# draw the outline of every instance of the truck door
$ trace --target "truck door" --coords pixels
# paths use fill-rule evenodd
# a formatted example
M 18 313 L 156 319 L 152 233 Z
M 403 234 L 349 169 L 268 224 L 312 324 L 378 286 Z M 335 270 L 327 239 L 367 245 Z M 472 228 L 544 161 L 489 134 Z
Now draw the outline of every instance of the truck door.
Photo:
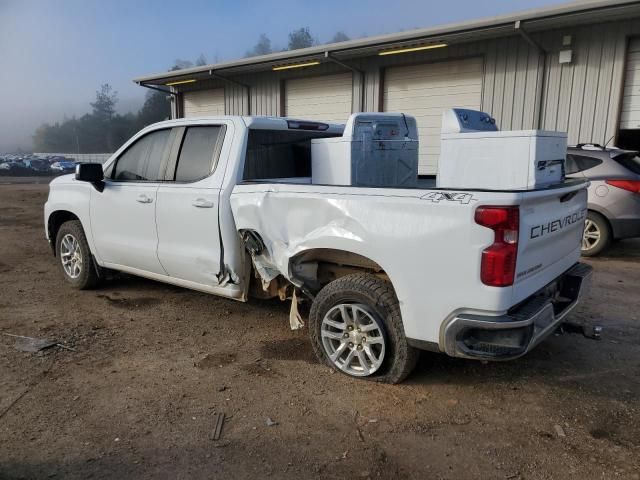
M 153 131 L 135 140 L 117 159 L 106 175 L 104 188 L 102 192 L 92 189 L 90 204 L 91 227 L 98 256 L 111 267 L 121 266 L 157 274 L 166 274 L 159 261 L 156 252 L 158 240 L 155 221 L 157 191 L 163 176 L 170 143 L 171 129 L 162 129 Z
M 181 137 L 176 141 L 167 166 L 165 181 L 159 186 L 157 194 L 156 219 L 158 234 L 158 258 L 169 276 L 202 285 L 213 286 L 218 284 L 217 276 L 220 271 L 220 234 L 218 221 L 220 192 L 224 173 L 224 163 L 219 161 L 223 145 L 231 142 L 231 134 L 225 141 L 225 134 L 230 125 L 220 124 L 214 125 L 197 125 L 181 128 Z

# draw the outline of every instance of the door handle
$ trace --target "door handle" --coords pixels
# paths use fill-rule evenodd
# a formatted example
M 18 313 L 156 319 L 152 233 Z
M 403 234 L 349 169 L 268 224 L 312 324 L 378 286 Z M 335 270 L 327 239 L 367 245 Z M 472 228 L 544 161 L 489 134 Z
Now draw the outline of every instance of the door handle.
M 138 203 L 150 203 L 154 200 L 152 198 L 144 194 L 140 194 L 136 199 Z
M 201 198 L 196 198 L 192 203 L 193 207 L 204 208 L 212 208 L 214 205 L 214 203 L 205 199 Z

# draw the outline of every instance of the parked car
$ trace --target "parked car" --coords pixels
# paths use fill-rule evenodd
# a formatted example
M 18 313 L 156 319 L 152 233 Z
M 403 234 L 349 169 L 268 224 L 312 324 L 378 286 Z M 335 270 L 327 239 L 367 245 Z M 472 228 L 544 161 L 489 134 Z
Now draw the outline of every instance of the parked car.
M 584 294 L 591 278 L 591 267 L 578 263 L 587 198 L 586 181 L 572 180 L 532 190 L 438 189 L 430 179 L 419 179 L 417 189 L 314 184 L 311 175 L 311 139 L 341 136 L 345 126 L 278 118 L 234 116 L 178 119 L 151 125 L 134 136 L 104 164 L 80 164 L 75 174 L 53 179 L 44 209 L 45 232 L 67 284 L 80 290 L 94 286 L 107 268 L 242 301 L 251 297 L 291 299 L 291 327 L 300 327 L 297 298 L 311 302 L 308 331 L 318 359 L 348 375 L 395 383 L 404 379 L 416 364 L 419 348 L 461 358 L 504 360 L 520 357 L 557 329 Z
M 71 161 L 57 161 L 53 163 L 52 163 L 50 167 L 51 170 L 57 172 L 69 173 L 75 169 L 75 162 Z
M 606 148 L 596 144 L 581 144 L 568 148 L 566 171 L 568 176 L 587 179 L 591 182 L 588 192 L 588 209 L 582 244 L 582 254 L 586 256 L 595 256 L 601 253 L 615 240 L 636 237 L 640 237 L 640 160 L 638 152 L 613 148 Z
M 28 158 L 30 159 L 25 159 L 21 162 L 24 168 L 38 172 L 42 172 L 49 171 L 50 167 L 48 163 L 42 159 L 36 158 Z

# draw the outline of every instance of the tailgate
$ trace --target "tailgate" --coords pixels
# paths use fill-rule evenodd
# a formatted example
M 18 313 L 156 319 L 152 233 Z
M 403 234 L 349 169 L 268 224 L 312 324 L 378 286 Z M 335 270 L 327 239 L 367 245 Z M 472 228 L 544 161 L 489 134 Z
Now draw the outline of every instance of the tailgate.
M 587 209 L 587 181 L 564 187 L 537 191 L 523 192 L 520 207 L 520 227 L 515 286 L 521 285 L 526 281 L 527 289 L 531 295 L 531 288 L 536 286 L 540 288 L 550 282 L 579 260 L 582 235 Z

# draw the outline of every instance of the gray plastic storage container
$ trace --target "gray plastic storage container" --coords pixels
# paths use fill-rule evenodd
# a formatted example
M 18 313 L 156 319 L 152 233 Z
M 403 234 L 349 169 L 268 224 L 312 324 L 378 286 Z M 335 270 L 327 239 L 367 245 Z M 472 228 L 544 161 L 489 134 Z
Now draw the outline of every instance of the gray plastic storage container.
M 314 184 L 390 187 L 413 187 L 417 186 L 418 170 L 418 134 L 415 118 L 406 115 L 393 113 L 359 113 L 351 115 L 347 123 L 342 137 L 312 140 L 312 180 Z

